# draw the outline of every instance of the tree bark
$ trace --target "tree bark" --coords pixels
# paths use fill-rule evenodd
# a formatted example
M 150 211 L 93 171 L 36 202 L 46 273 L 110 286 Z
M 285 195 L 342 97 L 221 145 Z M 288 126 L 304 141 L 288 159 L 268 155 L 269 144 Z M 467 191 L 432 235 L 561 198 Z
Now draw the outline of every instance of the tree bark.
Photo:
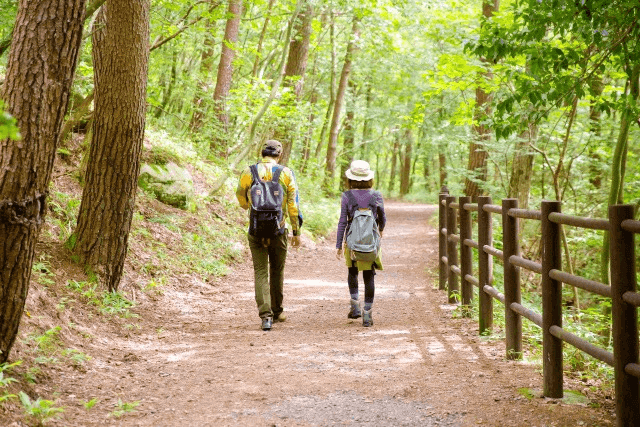
M 355 92 L 353 83 L 350 81 L 349 86 L 352 90 L 352 98 L 346 113 L 343 130 L 344 134 L 342 156 L 340 171 L 340 187 L 342 191 L 347 190 L 345 174 L 350 165 L 351 161 L 354 160 L 354 150 L 355 132 L 354 128 L 355 112 Z
M 77 229 L 70 242 L 83 261 L 96 272 L 110 291 L 116 291 L 121 279 L 127 250 L 129 231 L 134 210 L 145 124 L 147 79 L 149 55 L 149 0 L 130 2 L 126 0 L 110 0 L 107 6 L 102 8 L 96 21 L 99 29 L 94 31 L 93 38 L 94 79 L 95 83 L 95 109 L 92 141 L 86 181 L 79 213 Z
M 214 21 L 210 18 L 206 18 L 205 25 L 203 47 L 201 54 L 201 58 L 198 83 L 196 93 L 193 104 L 194 108 L 190 123 L 190 130 L 195 132 L 201 129 L 206 111 L 206 102 L 205 97 L 209 83 L 213 66 L 214 48 L 214 40 L 213 33 Z M 210 5 L 209 13 L 219 4 L 216 0 L 210 0 Z
M 391 169 L 389 177 L 388 187 L 388 191 L 390 195 L 394 191 L 396 179 L 397 170 L 397 162 L 400 146 L 400 137 L 398 131 L 394 135 L 394 142 L 393 149 L 391 155 Z
M 215 90 L 214 91 L 214 107 L 216 112 L 216 116 L 221 127 L 222 134 L 217 138 L 212 140 L 212 150 L 214 150 L 218 144 L 226 144 L 229 124 L 229 118 L 226 109 L 226 99 L 228 96 L 232 82 L 233 70 L 233 61 L 235 57 L 235 45 L 237 42 L 243 6 L 243 0 L 229 0 L 228 12 L 229 18 L 227 19 L 219 64 Z
M 329 25 L 329 29 L 331 49 L 331 63 L 330 76 L 329 99 L 319 139 L 315 151 L 315 156 L 319 163 L 326 135 L 326 134 L 335 103 L 336 83 L 336 59 L 337 55 L 336 51 L 335 32 L 335 15 L 332 9 L 329 14 L 330 20 Z
M 637 122 L 638 117 L 634 115 L 632 104 L 635 104 L 640 96 L 640 64 L 635 64 L 628 70 L 629 78 L 628 87 L 629 85 L 628 103 L 622 113 L 620 127 L 612 161 L 611 181 L 608 202 L 609 206 L 623 203 L 624 179 L 628 149 L 628 141 L 629 131 L 632 123 Z M 610 252 L 608 232 L 605 232 L 603 239 L 603 249 L 601 253 L 601 281 L 604 283 L 609 283 L 609 252 Z
M 517 198 L 519 207 L 523 209 L 528 209 L 528 205 L 532 174 L 534 156 L 531 150 L 531 144 L 536 138 L 537 129 L 534 124 L 530 124 L 528 130 L 522 133 L 516 147 L 516 152 L 513 159 L 511 176 L 510 176 L 508 197 Z
M 256 78 L 258 74 L 259 66 L 264 39 L 265 37 L 270 20 L 270 16 L 271 12 L 274 2 L 274 0 L 269 0 L 268 7 L 267 6 L 266 16 L 259 39 L 256 51 L 256 55 L 251 75 L 254 78 Z
M 357 49 L 356 41 L 359 35 L 359 17 L 354 17 L 350 39 L 347 46 L 346 52 L 333 110 L 326 160 L 325 175 L 323 185 L 324 190 L 331 190 L 335 174 L 337 147 L 341 111 L 344 100 L 352 65 L 353 57 Z
M 476 102 L 474 116 L 474 124 L 473 129 L 476 136 L 475 140 L 470 143 L 468 163 L 468 172 L 469 176 L 465 179 L 465 195 L 475 198 L 482 193 L 479 182 L 485 182 L 487 174 L 487 159 L 488 155 L 485 146 L 486 141 L 490 139 L 491 129 L 482 123 L 489 115 L 491 111 L 490 109 L 491 95 L 483 89 L 482 83 L 476 87 Z M 483 0 L 482 10 L 484 18 L 490 18 L 499 8 L 499 0 Z M 481 76 L 481 81 L 490 81 L 492 78 L 492 73 L 488 68 Z M 483 58 L 481 59 L 485 64 L 489 62 Z
M 411 176 L 413 149 L 413 137 L 411 129 L 407 128 L 405 131 L 402 158 L 402 166 L 400 188 L 400 195 L 403 196 L 409 193 L 411 184 Z
M 284 86 L 292 88 L 294 90 L 296 102 L 299 101 L 304 84 L 304 80 L 307 63 L 310 40 L 312 29 L 311 25 L 313 17 L 313 9 L 309 3 L 305 0 L 302 12 L 298 16 L 295 27 L 296 34 L 292 39 L 290 43 L 288 59 L 285 69 Z M 283 151 L 281 163 L 287 166 L 293 148 L 295 129 L 290 126 L 275 138 L 283 142 Z
M 15 117 L 22 136 L 20 141 L 0 140 L 0 363 L 5 363 L 16 337 L 28 290 L 35 247 L 46 210 L 46 199 L 61 128 L 67 106 L 81 42 L 86 0 L 20 0 L 7 66 L 6 77 L 1 95 L 7 111 Z

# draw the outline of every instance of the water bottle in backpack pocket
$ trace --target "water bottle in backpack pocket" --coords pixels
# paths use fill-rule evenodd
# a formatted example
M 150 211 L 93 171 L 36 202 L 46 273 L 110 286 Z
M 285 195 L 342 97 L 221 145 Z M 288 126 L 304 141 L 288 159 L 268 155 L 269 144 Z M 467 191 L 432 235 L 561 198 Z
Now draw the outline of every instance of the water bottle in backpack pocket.
M 283 166 L 278 166 L 274 172 L 271 181 L 263 181 L 258 174 L 257 165 L 253 165 L 249 168 L 254 179 L 250 188 L 250 194 L 251 204 L 249 234 L 253 236 L 268 239 L 273 238 L 284 233 L 284 223 L 282 207 L 283 197 L 283 189 L 279 182 L 279 176 L 283 169 Z
M 368 208 L 359 208 L 356 200 L 352 193 L 348 190 L 347 195 L 350 200 L 350 205 L 353 206 L 351 216 L 351 220 L 347 230 L 346 239 L 346 246 L 351 250 L 352 259 L 356 261 L 373 262 L 376 260 L 380 246 L 380 234 L 376 219 L 373 213 L 373 208 L 370 200 Z M 371 199 L 372 201 L 375 193 L 372 193 Z

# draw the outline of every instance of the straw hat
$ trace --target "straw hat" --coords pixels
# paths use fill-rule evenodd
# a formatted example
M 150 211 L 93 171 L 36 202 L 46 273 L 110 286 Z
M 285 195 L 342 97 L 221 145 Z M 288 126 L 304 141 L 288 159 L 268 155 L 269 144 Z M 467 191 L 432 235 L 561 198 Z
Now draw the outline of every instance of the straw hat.
M 374 171 L 371 170 L 368 162 L 361 160 L 354 160 L 351 164 L 349 169 L 347 170 L 345 174 L 348 179 L 358 181 L 367 181 L 373 179 L 374 175 Z

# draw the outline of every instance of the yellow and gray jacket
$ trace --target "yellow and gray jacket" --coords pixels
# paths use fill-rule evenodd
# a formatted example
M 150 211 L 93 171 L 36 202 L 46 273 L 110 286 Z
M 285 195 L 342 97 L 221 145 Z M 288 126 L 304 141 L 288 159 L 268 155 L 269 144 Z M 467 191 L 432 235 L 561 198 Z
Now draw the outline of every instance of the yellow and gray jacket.
M 303 220 L 299 205 L 299 197 L 297 185 L 293 171 L 285 166 L 280 175 L 279 180 L 284 192 L 282 208 L 283 214 L 283 219 L 290 218 L 293 235 L 298 237 Z M 241 174 L 236 192 L 236 196 L 240 205 L 244 209 L 249 209 L 250 205 L 250 200 L 248 193 L 251 187 L 253 180 L 249 167 L 247 167 Z M 272 179 L 274 170 L 278 165 L 275 160 L 269 157 L 264 157 L 257 167 L 259 176 L 263 180 L 267 181 Z

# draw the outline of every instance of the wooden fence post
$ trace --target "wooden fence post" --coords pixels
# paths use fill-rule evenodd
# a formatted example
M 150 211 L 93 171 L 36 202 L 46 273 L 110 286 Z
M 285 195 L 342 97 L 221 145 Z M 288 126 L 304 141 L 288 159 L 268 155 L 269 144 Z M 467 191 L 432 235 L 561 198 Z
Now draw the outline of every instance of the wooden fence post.
M 447 256 L 447 237 L 443 230 L 446 229 L 446 208 L 442 202 L 446 200 L 448 193 L 439 193 L 439 228 L 438 232 L 439 238 L 439 290 L 445 290 L 447 281 L 448 271 L 448 261 L 446 264 L 443 258 Z
M 455 303 L 458 301 L 459 285 L 459 281 L 457 276 L 450 267 L 458 265 L 458 258 L 456 248 L 456 242 L 453 240 L 452 235 L 456 234 L 457 223 L 456 218 L 456 210 L 449 206 L 456 201 L 456 196 L 446 196 L 446 205 L 447 211 L 446 215 L 447 233 L 447 247 L 448 269 L 448 303 Z
M 541 208 L 542 262 L 542 309 L 543 325 L 542 329 L 543 335 L 543 395 L 546 397 L 559 398 L 563 397 L 563 369 L 562 340 L 551 335 L 550 328 L 554 325 L 562 328 L 562 283 L 550 277 L 549 272 L 554 269 L 561 270 L 561 229 L 559 224 L 554 223 L 549 220 L 549 214 L 553 212 L 561 212 L 561 203 L 557 201 L 543 201 Z
M 625 367 L 630 363 L 638 363 L 638 353 L 639 349 L 638 336 L 637 308 L 623 300 L 624 292 L 635 292 L 637 285 L 636 281 L 634 233 L 623 230 L 621 224 L 625 220 L 634 218 L 633 205 L 615 205 L 609 207 L 609 216 L 610 266 L 612 301 L 612 321 L 614 356 L 616 419 L 616 426 L 640 426 L 640 391 L 638 378 L 625 372 Z
M 512 264 L 509 259 L 512 255 L 519 256 L 518 219 L 508 215 L 509 209 L 518 207 L 518 199 L 502 199 L 503 248 L 504 284 L 505 308 L 505 327 L 506 357 L 510 360 L 517 360 L 522 358 L 522 317 L 510 308 L 512 303 L 521 303 L 520 278 L 519 267 Z
M 485 196 L 478 196 L 478 267 L 479 289 L 479 334 L 484 335 L 491 333 L 493 322 L 493 297 L 484 291 L 484 285 L 492 286 L 492 280 L 493 258 L 483 250 L 484 246 L 492 246 L 493 242 L 492 233 L 493 233 L 491 213 L 484 211 L 483 207 L 492 203 L 491 197 Z
M 460 276 L 461 284 L 461 303 L 463 307 L 463 312 L 466 317 L 470 314 L 473 295 L 473 284 L 465 279 L 467 275 L 472 276 L 473 272 L 472 259 L 472 248 L 464 243 L 466 239 L 472 239 L 472 231 L 471 212 L 463 208 L 465 203 L 471 203 L 471 196 L 459 197 L 460 231 L 460 266 L 461 272 Z

